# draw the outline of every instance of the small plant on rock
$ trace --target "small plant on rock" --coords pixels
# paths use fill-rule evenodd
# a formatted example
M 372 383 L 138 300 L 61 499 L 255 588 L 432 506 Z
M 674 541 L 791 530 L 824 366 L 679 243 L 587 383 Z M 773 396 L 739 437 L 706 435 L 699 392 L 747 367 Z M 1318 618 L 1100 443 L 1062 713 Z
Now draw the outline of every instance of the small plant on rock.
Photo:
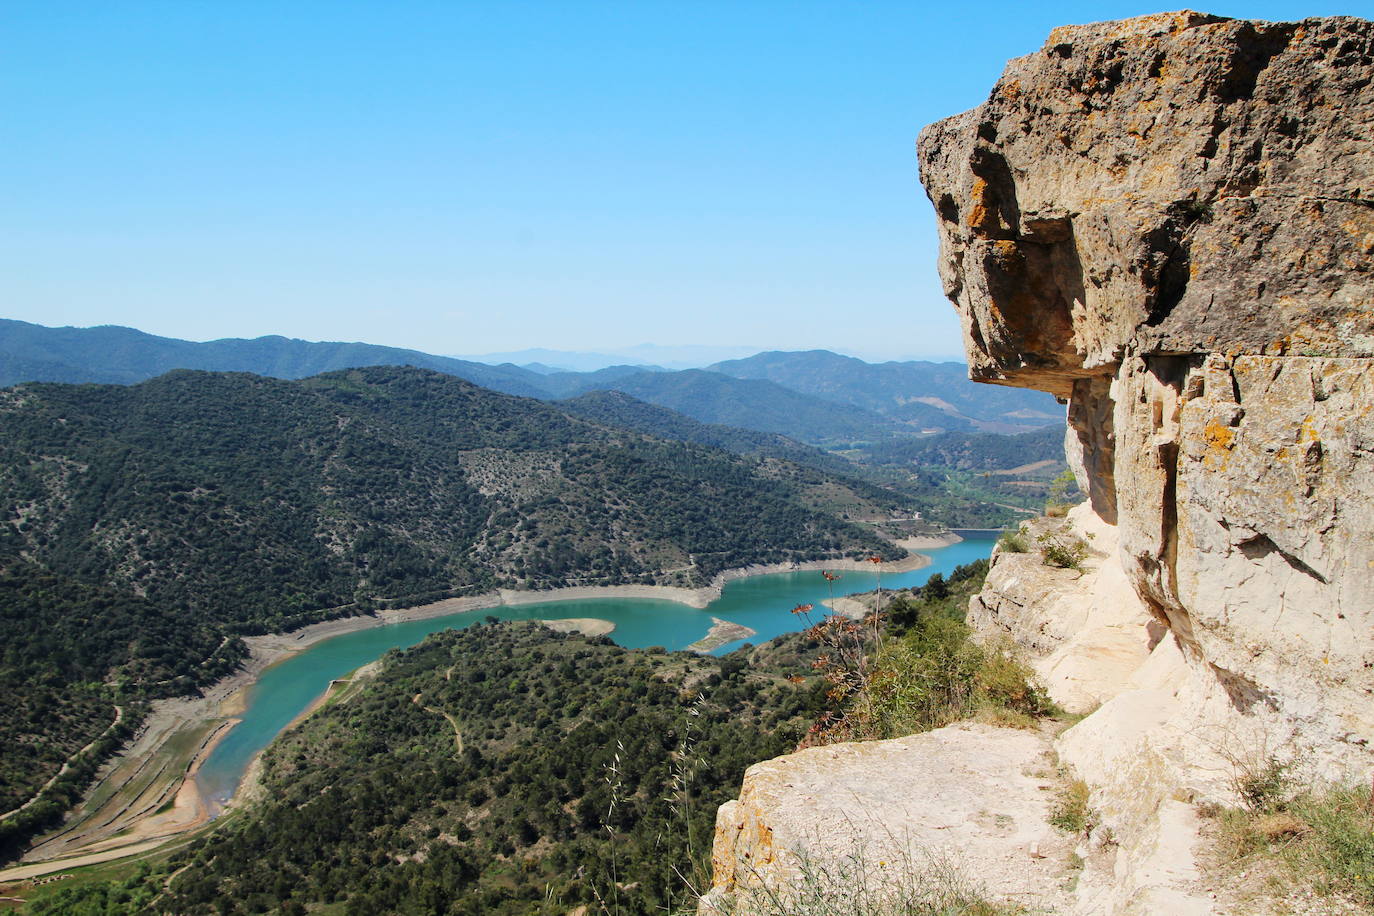
M 1084 541 L 1063 532 L 1046 531 L 1035 538 L 1040 545 L 1041 558 L 1045 565 L 1083 572 L 1082 563 L 1087 556 L 1088 548 Z
M 1089 806 L 1089 788 L 1085 782 L 1077 778 L 1065 783 L 1059 792 L 1050 816 L 1050 824 L 1071 834 L 1084 834 L 1092 828 L 1091 810 Z
M 997 549 L 1002 552 L 1009 553 L 1028 553 L 1030 548 L 1023 530 L 1018 528 L 1009 528 L 1004 531 L 997 542 Z

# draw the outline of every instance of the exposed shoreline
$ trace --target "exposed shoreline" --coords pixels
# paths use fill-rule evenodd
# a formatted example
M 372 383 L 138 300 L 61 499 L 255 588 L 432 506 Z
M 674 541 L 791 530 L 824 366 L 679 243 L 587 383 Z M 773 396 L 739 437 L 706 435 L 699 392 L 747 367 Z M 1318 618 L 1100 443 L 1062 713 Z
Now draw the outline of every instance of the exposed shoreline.
M 598 618 L 565 618 L 561 619 L 540 620 L 536 621 L 555 632 L 567 634 L 578 633 L 587 637 L 598 637 L 609 636 L 615 629 L 615 625 L 612 621 Z
M 713 624 L 706 636 L 686 647 L 686 651 L 702 654 L 708 654 L 723 646 L 733 642 L 744 640 L 756 635 L 757 631 L 747 626 L 719 618 L 712 617 Z
M 188 759 L 181 784 L 176 788 L 174 811 L 150 832 L 150 818 L 134 819 L 119 832 L 123 843 L 107 835 L 90 836 L 91 842 L 75 844 L 70 853 L 21 859 L 22 865 L 0 872 L 5 878 L 38 876 L 83 862 L 104 861 L 143 852 L 204 825 L 222 812 L 247 803 L 259 793 L 255 783 L 260 771 L 260 756 L 249 766 L 230 800 L 223 806 L 202 794 L 194 779 L 199 768 L 247 707 L 247 692 L 268 668 L 320 642 L 341 635 L 384 626 L 491 609 L 561 601 L 624 598 L 665 600 L 700 609 L 719 598 L 726 583 L 758 575 L 815 570 L 853 570 L 897 573 L 917 570 L 933 563 L 933 558 L 913 551 L 949 546 L 963 539 L 949 532 L 946 536 L 908 538 L 896 543 L 913 553 L 901 560 L 876 565 L 866 560 L 839 559 L 756 565 L 722 571 L 706 586 L 695 588 L 637 584 L 606 586 L 572 586 L 540 591 L 499 590 L 465 598 L 452 598 L 408 608 L 380 610 L 374 614 L 325 620 L 290 632 L 244 637 L 250 653 L 238 670 L 204 689 L 202 696 L 154 701 L 131 748 L 108 763 L 85 795 L 88 800 L 104 787 L 107 780 L 132 764 L 161 752 L 171 738 L 192 729 L 213 728 L 213 736 Z M 324 703 L 331 692 L 327 690 L 286 727 L 293 727 Z M 702 643 L 721 635 L 717 630 L 739 626 L 718 620 Z M 72 825 L 81 836 L 81 823 Z
M 313 624 L 291 632 L 243 638 L 251 651 L 245 669 L 252 665 L 252 682 L 262 670 L 325 639 L 386 625 L 410 622 L 500 607 L 514 607 L 561 601 L 630 598 L 664 600 L 702 609 L 721 596 L 723 586 L 729 582 L 753 576 L 787 572 L 828 570 L 877 571 L 881 573 L 910 572 L 933 564 L 933 558 L 914 551 L 950 546 L 964 539 L 949 533 L 945 536 L 912 537 L 895 543 L 911 552 L 907 558 L 875 565 L 867 560 L 839 559 L 752 565 L 723 571 L 714 577 L 710 585 L 694 588 L 639 584 L 626 584 L 610 586 L 570 586 L 541 591 L 503 589 L 465 598 L 453 598 L 409 608 L 381 610 L 372 615 L 338 618 Z

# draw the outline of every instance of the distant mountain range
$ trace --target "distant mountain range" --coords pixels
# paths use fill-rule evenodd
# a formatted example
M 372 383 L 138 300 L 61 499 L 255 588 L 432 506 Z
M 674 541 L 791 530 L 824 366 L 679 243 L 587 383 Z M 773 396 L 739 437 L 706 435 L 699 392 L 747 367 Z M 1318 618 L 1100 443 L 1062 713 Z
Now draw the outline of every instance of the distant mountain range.
M 546 389 L 525 382 L 539 375 L 513 366 L 494 366 L 408 350 L 360 343 L 312 342 L 276 336 L 194 342 L 152 335 L 131 328 L 114 326 L 52 328 L 13 320 L 0 319 L 0 387 L 31 381 L 82 383 L 134 384 L 176 369 L 243 372 L 283 379 L 300 379 L 331 371 L 374 365 L 408 365 L 443 372 L 504 393 L 547 398 Z
M 622 364 L 588 372 L 557 371 L 551 366 L 495 365 L 364 343 L 314 342 L 278 337 L 191 342 L 151 335 L 124 327 L 52 328 L 11 320 L 0 320 L 0 387 L 28 381 L 136 383 L 178 368 L 242 372 L 294 380 L 329 371 L 373 365 L 408 365 L 442 372 L 505 393 L 556 401 L 600 390 L 617 390 L 707 424 L 720 424 L 789 437 L 815 445 L 832 446 L 951 431 L 1020 432 L 1063 422 L 1063 411 L 1050 396 L 1038 392 L 969 383 L 964 365 L 958 363 L 890 362 L 877 365 L 826 351 L 770 352 L 680 372 Z
M 968 420 L 968 427 L 1000 432 L 1024 431 L 1027 427 L 1063 423 L 1064 411 L 1048 394 L 969 381 L 965 364 L 915 361 L 874 364 L 824 350 L 797 352 L 765 352 L 746 358 L 717 363 L 706 368 L 711 371 L 741 379 L 767 380 L 794 391 L 835 403 L 847 404 L 912 427 L 949 427 L 950 417 Z
M 631 365 L 646 368 L 678 369 L 699 368 L 718 361 L 746 356 L 758 351 L 758 347 L 690 345 L 669 346 L 644 343 L 633 347 L 613 349 L 606 352 L 592 352 L 557 350 L 538 348 L 475 355 L 459 354 L 456 358 L 491 364 L 509 363 L 537 371 L 592 371 L 614 365 Z

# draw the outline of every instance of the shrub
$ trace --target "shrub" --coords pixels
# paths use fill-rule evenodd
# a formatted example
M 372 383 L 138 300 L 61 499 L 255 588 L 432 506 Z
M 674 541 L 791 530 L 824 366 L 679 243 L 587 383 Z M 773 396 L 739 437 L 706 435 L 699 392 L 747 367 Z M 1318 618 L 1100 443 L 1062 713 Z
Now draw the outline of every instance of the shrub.
M 966 623 L 930 614 L 900 639 L 891 641 L 876 655 L 870 671 L 854 692 L 852 702 L 839 721 L 844 723 L 828 736 L 834 740 L 889 738 L 933 729 L 983 713 L 997 719 L 998 724 L 1020 727 L 1032 726 L 1034 718 L 1054 713 L 1054 706 L 1041 688 L 1034 684 L 1031 669 L 1015 657 L 1008 646 L 985 647 L 974 642 Z
M 1082 572 L 1082 561 L 1087 557 L 1087 546 L 1085 542 L 1075 537 L 1059 532 L 1047 531 L 1036 537 L 1039 543 L 1042 560 L 1045 565 Z
M 997 547 L 1000 551 L 1010 553 L 1028 553 L 1030 548 L 1023 530 L 1018 527 L 1014 529 L 1009 528 L 1003 532 L 997 543 Z
M 1234 780 L 1236 789 L 1245 807 L 1252 812 L 1277 811 L 1287 802 L 1291 787 L 1290 764 L 1270 755 L 1259 766 L 1252 768 L 1241 768 L 1236 774 Z

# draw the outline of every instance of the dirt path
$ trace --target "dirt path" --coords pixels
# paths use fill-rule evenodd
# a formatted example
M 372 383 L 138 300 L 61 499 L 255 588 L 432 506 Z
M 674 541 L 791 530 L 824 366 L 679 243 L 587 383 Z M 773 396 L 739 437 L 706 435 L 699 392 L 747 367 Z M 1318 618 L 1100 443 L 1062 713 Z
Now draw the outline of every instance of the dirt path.
M 453 729 L 455 737 L 456 753 L 460 755 L 464 752 L 464 743 L 460 725 L 456 717 L 449 713 L 435 707 L 425 706 L 424 709 L 429 712 L 443 716 L 449 723 Z
M 0 883 L 8 883 L 26 880 L 64 870 L 102 863 L 149 851 L 165 843 L 165 838 L 158 838 L 101 852 L 48 861 L 29 865 L 23 865 L 0 872 Z
M 417 693 L 412 698 L 412 703 L 433 714 L 439 715 L 445 718 L 453 729 L 455 737 L 456 753 L 460 755 L 464 752 L 464 745 L 460 723 L 455 716 L 439 708 L 433 706 L 423 705 L 423 693 Z

